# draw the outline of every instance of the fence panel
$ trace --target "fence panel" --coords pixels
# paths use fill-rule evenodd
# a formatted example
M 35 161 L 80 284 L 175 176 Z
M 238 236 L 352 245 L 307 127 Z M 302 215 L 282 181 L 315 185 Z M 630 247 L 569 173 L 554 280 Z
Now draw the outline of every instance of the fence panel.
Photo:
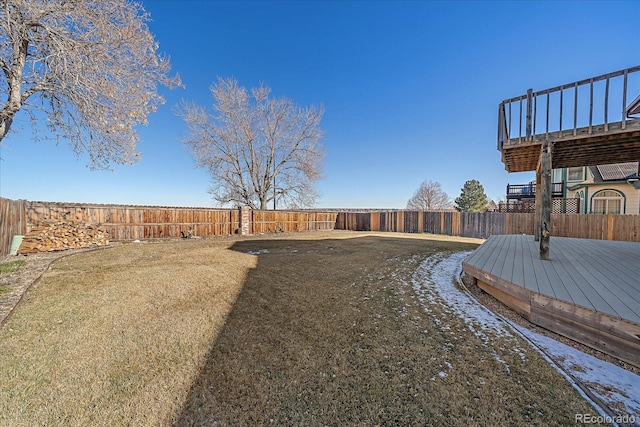
M 76 221 L 102 225 L 112 240 L 127 240 L 180 237 L 192 231 L 194 235 L 203 236 L 226 235 L 233 234 L 238 227 L 236 209 L 187 208 L 171 207 L 108 205 L 76 204 L 45 202 L 26 202 L 27 232 L 34 226 L 46 220 Z
M 27 231 L 27 221 L 25 204 L 26 200 L 11 200 L 0 197 L 0 256 L 6 255 L 10 252 L 12 240 L 14 235 L 24 235 Z
M 582 214 L 567 214 L 563 215 L 555 214 L 552 217 L 552 235 L 562 237 L 572 237 L 593 239 L 625 241 L 640 242 L 640 215 Z
M 314 231 L 319 230 L 333 230 L 336 226 L 337 221 L 349 221 L 351 218 L 335 218 L 339 216 L 337 212 L 305 211 L 281 211 L 253 210 L 251 213 L 251 234 L 258 234 L 280 232 Z M 366 220 L 370 222 L 370 216 L 357 218 L 355 220 Z M 350 226 L 363 228 L 365 225 L 356 223 Z M 346 227 L 350 224 L 344 223 L 343 226 Z
M 640 242 L 640 215 L 612 215 L 614 222 L 613 221 L 612 240 L 619 240 Z

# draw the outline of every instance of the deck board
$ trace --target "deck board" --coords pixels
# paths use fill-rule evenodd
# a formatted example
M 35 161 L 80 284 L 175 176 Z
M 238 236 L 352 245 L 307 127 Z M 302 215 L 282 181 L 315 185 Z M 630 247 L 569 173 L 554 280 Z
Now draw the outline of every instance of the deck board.
M 556 292 L 559 292 L 563 294 L 562 289 L 557 289 L 552 286 L 551 279 L 546 269 L 546 265 L 541 263 L 534 263 L 534 270 L 536 273 L 536 279 L 538 282 L 539 293 L 557 298 L 556 296 Z
M 500 276 L 506 280 L 510 281 L 512 280 L 515 262 L 516 256 L 516 240 L 509 238 L 505 245 L 506 249 L 506 252 L 503 256 L 502 268 L 500 272 Z
M 562 268 L 558 268 L 557 272 L 555 266 L 558 262 L 550 262 L 541 263 L 541 264 L 547 275 L 549 281 L 548 286 L 552 291 L 555 298 L 561 300 L 576 304 L 572 297 L 575 293 L 570 292 L 567 285 L 569 285 L 573 282 L 565 282 L 561 276 L 566 277 Z
M 522 239 L 513 238 L 514 246 L 514 262 L 512 274 L 510 282 L 524 283 L 525 275 L 525 269 L 523 260 L 525 255 L 524 245 L 523 244 Z
M 502 243 L 499 247 L 499 251 L 493 251 L 497 253 L 496 259 L 491 269 L 489 270 L 490 274 L 496 275 L 500 275 L 502 273 L 503 267 L 506 263 L 505 260 L 507 256 L 509 249 L 509 239 L 503 239 Z
M 618 317 L 635 321 L 640 321 L 638 310 L 634 310 L 632 306 L 640 307 L 640 302 L 634 302 L 634 297 L 639 291 L 637 284 L 634 292 L 633 278 L 625 270 L 620 258 L 612 255 L 616 246 L 609 243 L 583 239 L 566 239 L 562 244 L 568 260 L 572 261 L 573 265 L 577 266 L 582 280 L 580 287 L 592 303 L 596 311 L 607 313 L 615 313 Z M 631 302 L 630 306 L 627 301 Z
M 491 252 L 488 247 L 487 250 L 481 251 L 473 251 L 471 255 L 467 258 L 466 262 L 472 263 L 473 265 L 482 266 L 484 269 L 485 262 L 489 255 L 490 255 Z
M 539 250 L 535 251 L 535 246 L 529 245 L 526 239 L 521 239 L 520 243 L 523 247 L 523 258 L 521 261 L 524 267 L 524 281 L 520 282 L 510 281 L 518 286 L 524 286 L 524 288 L 534 292 L 540 293 L 540 286 L 538 286 L 538 281 L 536 277 L 536 272 L 532 262 L 529 262 L 529 259 L 537 257 L 539 253 Z
M 573 263 L 569 262 L 571 254 L 565 246 L 553 239 L 554 249 L 552 256 L 557 252 L 562 252 L 567 257 L 566 261 L 556 267 L 559 278 L 563 285 L 571 296 L 573 303 L 587 308 L 595 310 L 595 308 L 584 289 L 584 284 L 585 282 L 581 275 L 579 270 Z M 558 264 L 561 260 L 557 260 L 554 264 Z
M 620 317 L 619 313 L 600 294 L 597 289 L 602 288 L 602 281 L 593 274 L 594 269 L 592 264 L 584 265 L 586 259 L 592 260 L 594 255 L 590 247 L 587 242 L 573 241 L 570 239 L 554 239 L 558 245 L 557 251 L 559 255 L 558 263 L 558 267 L 564 270 L 568 273 L 571 271 L 574 278 L 575 287 L 572 294 L 576 295 L 574 303 L 599 312 L 603 312 L 615 315 Z M 588 302 L 586 302 L 579 296 L 580 292 Z M 579 298 L 583 303 L 576 302 Z M 564 282 L 565 287 L 570 282 Z
M 600 279 L 600 285 L 603 286 L 602 292 L 611 292 L 611 300 L 618 302 L 614 306 L 617 311 L 621 310 L 626 312 L 633 311 L 633 306 L 640 306 L 640 299 L 638 295 L 638 288 L 637 283 L 640 279 L 637 272 L 632 270 L 634 260 L 629 256 L 632 252 L 628 250 L 623 252 L 617 248 L 608 248 L 609 250 L 603 251 L 598 248 L 592 243 L 594 251 L 594 255 L 591 259 L 590 266 L 597 272 L 596 276 Z
M 618 287 L 626 293 L 630 297 L 639 301 L 637 291 L 634 285 L 638 280 L 638 266 L 633 264 L 633 249 L 630 245 L 627 249 L 624 244 L 619 247 L 608 248 L 605 252 L 600 250 L 595 259 L 601 271 L 607 271 L 612 280 L 614 285 Z
M 492 247 L 490 253 L 489 251 L 488 257 L 484 260 L 482 269 L 486 271 L 491 272 L 494 267 L 498 261 L 500 252 L 502 251 L 502 247 L 504 244 L 505 239 L 504 236 L 497 236 L 498 241 L 497 244 Z

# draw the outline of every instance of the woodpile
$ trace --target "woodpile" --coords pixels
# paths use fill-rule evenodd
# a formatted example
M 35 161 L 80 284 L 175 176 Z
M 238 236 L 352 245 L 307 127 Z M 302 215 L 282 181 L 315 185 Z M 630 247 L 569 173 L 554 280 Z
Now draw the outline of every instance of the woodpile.
M 17 253 L 22 254 L 56 251 L 69 249 L 84 248 L 95 246 L 103 246 L 109 244 L 108 235 L 105 229 L 101 226 L 75 221 L 46 221 L 34 227 L 30 232 L 25 235 Z

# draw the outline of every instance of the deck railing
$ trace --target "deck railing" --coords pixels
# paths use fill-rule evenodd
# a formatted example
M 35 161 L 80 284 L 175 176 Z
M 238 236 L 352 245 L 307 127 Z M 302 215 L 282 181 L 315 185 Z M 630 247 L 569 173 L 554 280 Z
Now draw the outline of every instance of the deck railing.
M 559 136 L 564 136 L 563 130 L 576 137 L 579 128 L 587 128 L 587 133 L 591 134 L 595 125 L 603 127 L 603 133 L 609 132 L 609 124 L 619 121 L 621 130 L 625 130 L 628 120 L 637 120 L 629 116 L 637 113 L 631 109 L 639 99 L 635 98 L 640 94 L 640 65 L 629 68 L 535 92 L 531 88 L 524 95 L 504 100 L 499 104 L 498 121 L 498 150 L 502 150 L 505 143 L 510 140 L 515 140 L 519 143 L 530 141 L 539 134 L 547 140 L 555 134 Z
M 528 184 L 514 184 L 516 185 L 507 184 L 506 199 L 518 199 L 535 198 L 536 192 L 536 183 L 530 183 Z M 552 197 L 563 197 L 563 184 L 561 181 L 556 183 L 552 183 Z

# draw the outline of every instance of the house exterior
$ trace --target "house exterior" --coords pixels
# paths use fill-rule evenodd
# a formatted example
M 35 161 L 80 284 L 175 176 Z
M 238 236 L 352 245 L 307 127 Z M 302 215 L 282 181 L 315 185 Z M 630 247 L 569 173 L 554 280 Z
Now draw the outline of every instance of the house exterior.
M 528 213 L 535 211 L 536 183 L 531 182 L 527 184 L 507 184 L 506 202 L 500 202 L 497 209 L 501 212 Z M 570 199 L 564 198 L 565 190 L 564 183 L 560 182 L 552 182 L 552 213 L 579 213 L 577 199 Z
M 552 209 L 554 213 L 640 214 L 640 191 L 639 162 L 632 162 L 595 166 L 552 169 Z M 535 207 L 536 182 L 526 184 L 507 185 L 506 203 L 500 203 L 499 210 L 505 212 L 533 212 Z
M 639 162 L 631 162 L 606 165 L 557 169 L 552 170 L 552 181 L 562 183 L 563 198 L 576 198 L 580 200 L 578 209 L 579 213 L 614 214 L 640 214 L 640 191 Z

